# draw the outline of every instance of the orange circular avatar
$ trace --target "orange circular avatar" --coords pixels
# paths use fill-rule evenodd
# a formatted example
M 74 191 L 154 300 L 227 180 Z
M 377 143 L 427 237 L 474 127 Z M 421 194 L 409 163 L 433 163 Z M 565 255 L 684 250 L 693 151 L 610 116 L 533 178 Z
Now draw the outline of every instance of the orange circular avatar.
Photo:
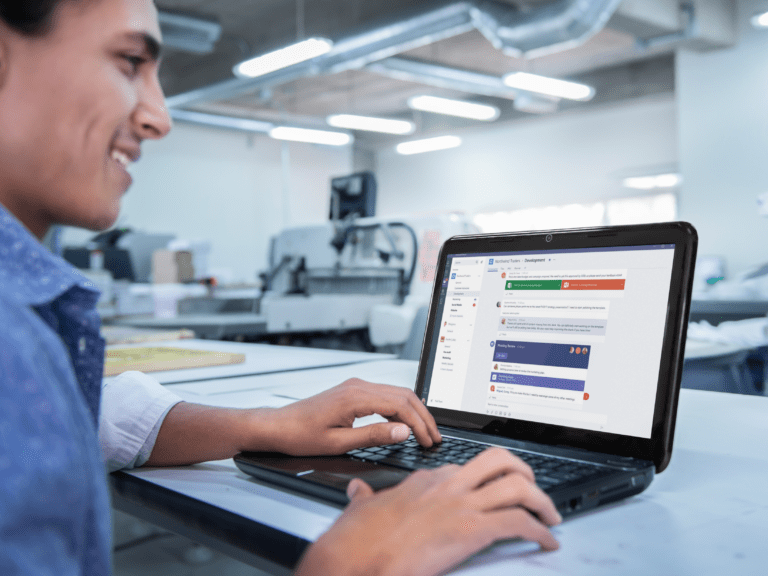
M 495 391 L 495 387 L 493 384 L 490 389 L 492 393 L 493 392 Z
M 575 353 L 578 354 L 582 353 L 581 352 L 581 347 L 576 347 L 575 349 Z
M 589 398 L 589 393 L 586 393 L 585 391 L 584 396 L 584 400 L 588 400 Z

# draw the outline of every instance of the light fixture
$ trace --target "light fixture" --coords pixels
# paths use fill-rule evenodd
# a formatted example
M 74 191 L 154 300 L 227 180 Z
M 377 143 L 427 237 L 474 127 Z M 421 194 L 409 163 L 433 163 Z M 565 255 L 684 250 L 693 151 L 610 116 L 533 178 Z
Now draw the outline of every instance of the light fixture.
M 320 56 L 330 51 L 333 45 L 332 41 L 321 38 L 310 38 L 294 44 L 260 56 L 247 60 L 236 65 L 233 69 L 235 76 L 253 78 Z
M 328 116 L 326 120 L 328 124 L 335 127 L 356 130 L 379 132 L 383 133 L 403 135 L 412 133 L 415 128 L 414 124 L 409 121 L 343 114 Z
M 753 16 L 750 21 L 753 27 L 758 28 L 768 28 L 768 12 L 763 12 Z
M 396 146 L 396 151 L 400 154 L 405 155 L 409 155 L 458 147 L 461 143 L 461 139 L 456 136 L 441 136 L 431 138 L 401 143 Z
M 623 180 L 623 185 L 626 187 L 641 190 L 650 190 L 660 188 L 670 188 L 678 186 L 683 181 L 679 174 L 672 173 L 664 174 L 636 177 L 628 177 Z
M 268 134 L 273 138 L 283 140 L 338 146 L 346 145 L 352 142 L 352 137 L 348 134 L 340 132 L 329 131 L 283 126 L 273 127 Z
M 408 100 L 408 106 L 412 109 L 478 120 L 487 121 L 495 120 L 499 115 L 499 109 L 493 106 L 464 101 L 431 96 L 422 95 L 413 97 Z
M 515 72 L 505 75 L 502 79 L 503 83 L 512 88 L 567 99 L 584 101 L 589 100 L 593 97 L 595 92 L 593 88 L 583 84 L 561 80 L 523 72 Z

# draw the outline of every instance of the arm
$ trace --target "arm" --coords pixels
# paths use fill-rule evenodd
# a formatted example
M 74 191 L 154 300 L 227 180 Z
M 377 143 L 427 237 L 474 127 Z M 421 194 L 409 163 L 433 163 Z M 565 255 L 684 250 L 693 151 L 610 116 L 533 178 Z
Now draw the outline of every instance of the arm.
M 441 439 L 433 418 L 412 391 L 404 388 L 374 384 L 354 378 L 318 395 L 281 408 L 229 409 L 203 406 L 181 402 L 173 407 L 165 417 L 147 464 L 154 466 L 177 465 L 228 458 L 241 451 L 275 451 L 295 455 L 340 454 L 357 447 L 394 443 L 406 440 L 411 430 L 422 445 L 429 446 Z M 373 414 L 384 416 L 390 421 L 353 429 L 354 419 Z
M 547 527 L 559 524 L 562 520 L 548 496 L 535 485 L 530 467 L 504 449 L 491 448 L 462 467 L 450 465 L 433 470 L 415 472 L 396 487 L 374 494 L 369 486 L 360 480 L 353 480 L 348 487 L 351 502 L 337 522 L 307 550 L 296 572 L 296 576 L 418 575 L 432 576 L 443 572 L 498 540 L 517 538 L 538 542 L 546 550 L 554 550 L 559 546 Z

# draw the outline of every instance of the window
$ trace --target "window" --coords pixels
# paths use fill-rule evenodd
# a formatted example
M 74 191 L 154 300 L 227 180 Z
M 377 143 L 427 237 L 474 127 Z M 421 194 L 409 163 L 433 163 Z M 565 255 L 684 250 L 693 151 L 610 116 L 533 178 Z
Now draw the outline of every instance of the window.
M 483 213 L 475 214 L 474 223 L 484 232 L 498 232 L 519 231 L 611 225 L 632 224 L 673 221 L 677 219 L 677 199 L 675 194 L 667 193 L 638 197 L 622 198 L 587 204 L 573 204 Z

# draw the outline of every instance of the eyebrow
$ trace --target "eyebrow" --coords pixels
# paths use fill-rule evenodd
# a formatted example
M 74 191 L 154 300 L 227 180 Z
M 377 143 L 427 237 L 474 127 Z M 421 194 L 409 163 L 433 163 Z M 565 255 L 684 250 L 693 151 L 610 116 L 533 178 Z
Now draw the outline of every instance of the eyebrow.
M 161 44 L 154 36 L 146 32 L 129 33 L 128 38 L 141 42 L 144 46 L 144 50 L 148 53 L 150 58 L 155 61 L 159 60 L 161 51 Z

